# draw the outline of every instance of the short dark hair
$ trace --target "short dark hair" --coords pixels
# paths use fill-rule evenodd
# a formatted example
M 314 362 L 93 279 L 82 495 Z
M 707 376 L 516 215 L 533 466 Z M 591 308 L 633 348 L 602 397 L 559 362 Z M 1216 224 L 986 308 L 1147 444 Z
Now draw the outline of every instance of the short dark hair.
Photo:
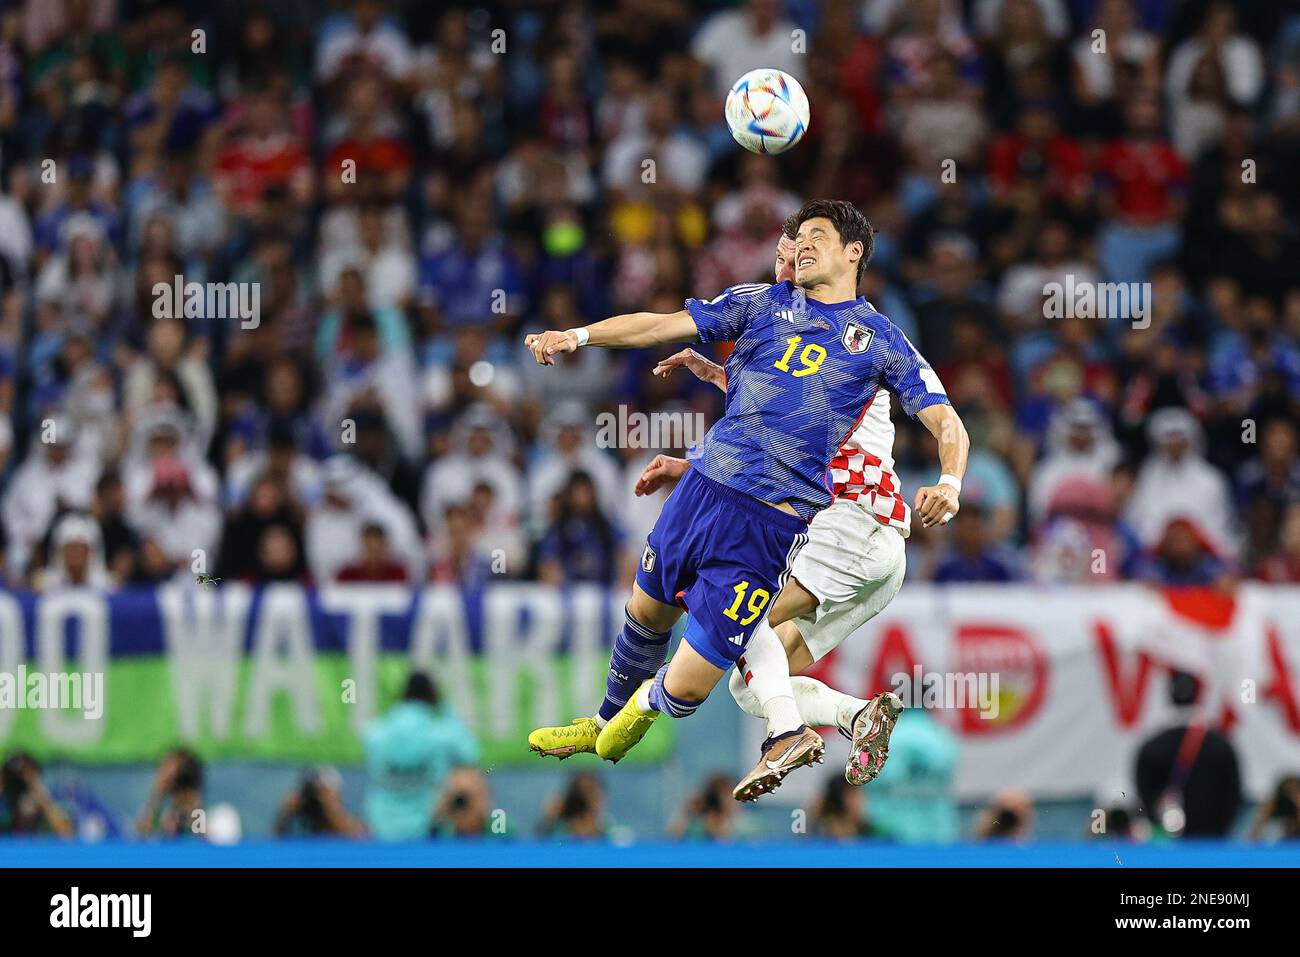
M 432 706 L 439 704 L 440 696 L 437 686 L 433 680 L 428 674 L 416 671 L 410 674 L 403 695 L 403 701 L 420 701 Z
M 831 221 L 840 237 L 843 247 L 852 242 L 862 242 L 863 254 L 858 264 L 856 282 L 861 283 L 866 267 L 874 252 L 874 229 L 866 217 L 851 202 L 840 200 L 810 200 L 795 214 L 787 219 L 783 227 L 792 238 L 802 224 L 811 218 L 825 218 Z M 793 224 L 793 232 L 788 231 Z

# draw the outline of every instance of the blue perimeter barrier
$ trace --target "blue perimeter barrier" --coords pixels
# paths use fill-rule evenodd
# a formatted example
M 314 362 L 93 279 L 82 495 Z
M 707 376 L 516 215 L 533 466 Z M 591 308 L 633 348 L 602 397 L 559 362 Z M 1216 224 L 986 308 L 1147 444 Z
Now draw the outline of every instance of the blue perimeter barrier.
M 0 840 L 0 867 L 116 868 L 120 867 L 239 868 L 314 867 L 436 867 L 459 868 L 504 867 L 836 868 L 873 866 L 913 867 L 1214 868 L 1300 867 L 1300 845 L 1253 845 L 1223 842 L 1189 842 L 1140 845 L 1100 841 L 1094 843 L 962 844 L 943 846 L 903 846 L 876 842 L 834 843 L 821 841 L 765 843 L 646 842 L 640 843 L 515 841 L 506 839 L 387 844 L 326 839 L 318 840 L 252 841 L 226 847 L 193 842 L 134 842 L 68 843 L 38 840 Z

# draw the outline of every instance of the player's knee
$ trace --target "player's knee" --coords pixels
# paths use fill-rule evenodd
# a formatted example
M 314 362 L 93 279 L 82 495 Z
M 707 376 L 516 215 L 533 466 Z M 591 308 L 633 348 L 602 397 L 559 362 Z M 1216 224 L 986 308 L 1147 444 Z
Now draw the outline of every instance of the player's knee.
M 728 689 L 736 703 L 743 708 L 744 706 L 743 697 L 748 691 L 739 667 L 732 670 L 728 683 Z
M 632 595 L 627 606 L 627 614 L 638 623 L 655 632 L 665 632 L 670 631 L 682 613 L 681 609 L 674 606 L 666 605 L 653 599 L 638 587 L 634 586 Z

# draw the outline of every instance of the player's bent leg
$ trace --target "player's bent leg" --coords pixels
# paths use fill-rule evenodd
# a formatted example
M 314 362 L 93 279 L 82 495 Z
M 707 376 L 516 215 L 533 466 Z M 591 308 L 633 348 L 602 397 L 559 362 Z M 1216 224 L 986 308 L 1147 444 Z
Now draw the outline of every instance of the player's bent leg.
M 666 661 L 672 627 L 683 612 L 679 607 L 665 604 L 651 597 L 638 585 L 634 585 L 632 596 L 625 610 L 625 621 L 612 646 L 606 694 L 597 714 L 597 723 L 601 725 L 613 718 L 642 684 L 654 676 Z
M 774 629 L 785 651 L 789 673 L 796 676 L 816 662 L 813 654 L 804 640 L 797 621 L 791 620 L 784 622 Z
M 681 613 L 681 608 L 658 602 L 634 584 L 632 597 L 625 611 L 625 620 L 612 648 L 605 697 L 596 716 L 575 718 L 570 725 L 536 728 L 528 737 L 530 749 L 540 755 L 564 759 L 578 753 L 598 753 L 597 743 L 602 727 L 625 706 L 635 690 L 657 673 L 665 662 L 672 626 Z
M 728 689 L 739 707 L 747 714 L 753 717 L 767 719 L 761 707 L 755 694 L 749 689 L 744 680 L 741 670 L 742 666 L 739 661 L 736 668 L 732 671 L 728 681 Z
M 767 617 L 768 624 L 777 629 L 785 622 L 811 616 L 816 612 L 820 600 L 798 580 L 798 565 L 796 561 L 796 569 L 787 581 L 774 603 Z
M 821 736 L 804 722 L 796 703 L 792 687 L 786 650 L 776 632 L 765 621 L 757 629 L 738 665 L 742 679 L 768 723 L 768 735 L 762 746 L 759 761 L 736 785 L 732 794 L 737 800 L 751 801 L 776 789 L 792 770 L 823 760 L 825 746 Z
M 601 730 L 596 742 L 596 753 L 604 759 L 616 762 L 626 755 L 643 738 L 660 713 L 676 718 L 688 717 L 696 711 L 724 673 L 724 669 L 705 658 L 687 642 L 683 641 L 671 661 L 661 669 L 652 680 L 646 681 L 632 698 Z
M 801 676 L 791 679 L 801 716 L 814 727 L 835 726 L 852 742 L 845 767 L 845 780 L 854 785 L 863 785 L 878 776 L 888 756 L 889 738 L 902 710 L 901 699 L 887 691 L 865 700 L 836 690 L 815 679 Z M 794 663 L 805 665 L 820 659 L 882 611 L 898 592 L 905 574 L 905 557 L 902 539 L 883 527 L 869 538 L 869 547 L 864 550 L 861 566 L 867 573 L 857 592 L 843 600 L 829 599 L 822 602 L 815 618 L 800 619 L 782 627 L 796 629 L 800 634 L 799 642 L 807 656 Z M 785 634 L 782 642 L 789 648 L 796 643 Z

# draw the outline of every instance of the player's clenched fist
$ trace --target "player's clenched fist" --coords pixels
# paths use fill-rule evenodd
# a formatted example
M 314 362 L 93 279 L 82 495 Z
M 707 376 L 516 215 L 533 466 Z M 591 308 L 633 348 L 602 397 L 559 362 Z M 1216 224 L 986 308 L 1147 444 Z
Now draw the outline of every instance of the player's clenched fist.
M 921 517 L 923 527 L 931 527 L 937 524 L 943 524 L 950 520 L 959 510 L 959 492 L 948 484 L 939 484 L 919 489 L 916 496 L 914 510 Z
M 638 479 L 634 491 L 635 495 L 640 496 L 652 494 L 665 484 L 675 482 L 685 474 L 690 464 L 685 459 L 658 454 L 644 470 Z
M 525 345 L 532 353 L 539 364 L 546 365 L 554 365 L 553 356 L 560 353 L 573 352 L 578 348 L 578 339 L 576 333 L 571 330 L 561 331 L 549 330 L 539 334 L 529 334 L 525 339 Z

